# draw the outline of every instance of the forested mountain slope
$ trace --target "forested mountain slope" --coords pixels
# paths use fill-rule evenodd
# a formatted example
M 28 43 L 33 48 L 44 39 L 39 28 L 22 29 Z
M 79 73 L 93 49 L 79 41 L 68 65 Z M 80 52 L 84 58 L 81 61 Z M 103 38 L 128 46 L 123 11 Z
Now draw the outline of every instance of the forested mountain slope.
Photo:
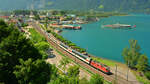
M 57 9 L 74 10 L 91 10 L 92 8 L 92 10 L 109 11 L 124 11 L 128 12 L 135 11 L 133 12 L 138 11 L 145 12 L 150 11 L 150 0 L 0 0 L 0 10 L 4 10 L 21 9 L 27 9 L 31 8 L 31 3 L 33 3 L 34 9 Z

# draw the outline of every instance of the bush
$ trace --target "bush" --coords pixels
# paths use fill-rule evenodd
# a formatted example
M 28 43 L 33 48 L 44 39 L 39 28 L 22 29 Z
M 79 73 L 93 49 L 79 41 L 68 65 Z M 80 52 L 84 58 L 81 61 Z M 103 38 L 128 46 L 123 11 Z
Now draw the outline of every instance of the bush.
M 42 59 L 47 59 L 48 58 L 48 54 L 44 51 L 40 51 L 41 56 L 42 54 Z
M 51 30 L 47 30 L 48 33 L 51 33 Z
M 79 84 L 90 84 L 88 80 L 86 78 L 82 78 L 79 82 Z
M 50 47 L 48 43 L 44 41 L 42 41 L 35 44 L 35 46 L 36 48 L 43 51 L 47 51 Z
M 146 72 L 145 71 L 145 75 L 150 81 L 150 71 Z
M 90 84 L 104 84 L 104 78 L 102 77 L 98 74 L 94 74 L 94 76 L 93 74 L 90 80 Z

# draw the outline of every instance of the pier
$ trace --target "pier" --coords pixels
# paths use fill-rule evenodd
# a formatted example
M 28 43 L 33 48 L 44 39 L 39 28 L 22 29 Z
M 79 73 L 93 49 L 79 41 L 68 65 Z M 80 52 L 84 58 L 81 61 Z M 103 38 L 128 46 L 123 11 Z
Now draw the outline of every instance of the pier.
M 77 26 L 69 25 L 60 25 L 56 24 L 52 24 L 49 26 L 58 28 L 69 29 L 78 30 L 82 29 L 81 26 Z

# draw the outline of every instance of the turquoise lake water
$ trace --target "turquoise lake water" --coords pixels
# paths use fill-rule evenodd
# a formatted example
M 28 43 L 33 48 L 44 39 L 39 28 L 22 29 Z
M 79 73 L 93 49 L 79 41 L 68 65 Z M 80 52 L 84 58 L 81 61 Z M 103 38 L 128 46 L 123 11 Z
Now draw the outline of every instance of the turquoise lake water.
M 124 62 L 123 58 L 121 55 L 123 48 L 124 48 L 130 45 L 129 44 L 128 40 L 133 39 L 138 40 L 138 43 L 141 47 L 141 52 L 146 54 L 149 58 L 150 60 L 150 16 L 148 15 L 134 15 L 130 16 L 115 16 L 107 18 L 104 18 L 97 22 L 86 24 L 80 25 L 82 26 L 82 30 L 63 30 L 63 32 L 61 34 L 62 36 L 76 44 L 81 47 L 86 49 L 88 53 L 89 53 L 98 57 L 106 58 L 107 59 L 114 60 L 120 62 Z M 136 28 L 134 29 L 129 30 L 117 29 L 113 29 L 103 28 L 102 25 L 109 24 L 113 24 L 118 22 L 124 24 L 136 25 Z

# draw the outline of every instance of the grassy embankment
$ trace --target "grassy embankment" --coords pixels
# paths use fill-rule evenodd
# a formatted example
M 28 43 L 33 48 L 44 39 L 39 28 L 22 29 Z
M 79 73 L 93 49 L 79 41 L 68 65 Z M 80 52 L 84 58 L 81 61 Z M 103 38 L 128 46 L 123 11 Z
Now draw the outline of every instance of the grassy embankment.
M 46 41 L 46 37 L 45 39 L 42 35 L 39 34 L 41 33 L 36 32 L 35 29 L 30 29 L 29 31 L 31 34 L 31 40 L 35 43 L 41 42 L 42 41 Z
M 114 66 L 120 62 L 117 62 L 110 60 L 98 57 L 96 57 L 92 56 L 92 59 L 96 61 L 104 64 L 108 66 Z

